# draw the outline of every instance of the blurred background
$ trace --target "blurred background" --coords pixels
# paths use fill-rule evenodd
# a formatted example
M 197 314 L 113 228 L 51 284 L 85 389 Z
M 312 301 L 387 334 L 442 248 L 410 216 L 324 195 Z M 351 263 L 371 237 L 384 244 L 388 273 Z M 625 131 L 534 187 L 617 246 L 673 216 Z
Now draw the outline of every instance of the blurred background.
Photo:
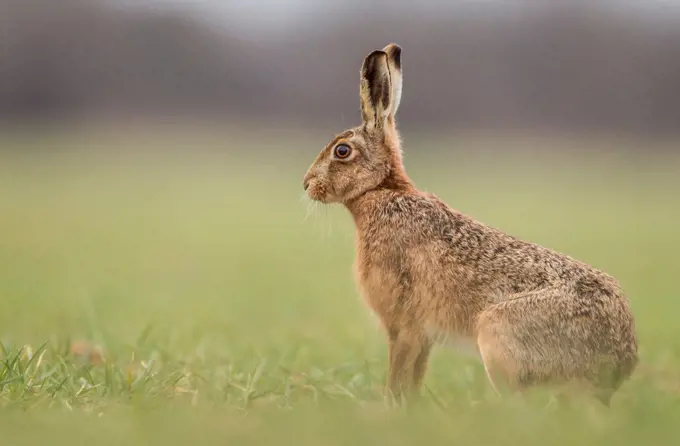
M 412 425 L 379 423 L 369 403 L 382 404 L 386 359 L 385 339 L 359 298 L 353 282 L 353 222 L 341 206 L 315 206 L 303 197 L 302 176 L 332 135 L 359 123 L 359 70 L 365 55 L 394 41 L 403 47 L 404 89 L 399 116 L 407 171 L 418 187 L 436 193 L 450 205 L 490 225 L 586 261 L 618 278 L 630 297 L 640 333 L 641 367 L 619 398 L 617 411 L 604 425 L 582 411 L 561 435 L 562 444 L 601 443 L 602 431 L 617 437 L 616 445 L 669 440 L 680 413 L 677 259 L 680 248 L 680 0 L 355 1 L 315 0 L 0 0 L 0 348 L 0 405 L 30 409 L 0 423 L 4 435 L 41 444 L 73 444 L 75 434 L 107 444 L 148 444 L 152 430 L 165 443 L 211 437 L 220 445 L 227 434 L 256 431 L 276 441 L 300 428 L 308 434 L 296 444 L 371 444 L 448 436 L 477 444 L 480 431 L 492 444 L 555 444 L 556 425 L 522 411 L 471 410 L 492 396 L 481 364 L 438 349 L 425 383 L 443 408 L 458 411 L 451 424 L 448 411 L 407 435 Z M 340 401 L 368 408 L 348 424 L 317 412 L 317 406 Z M 143 403 L 156 408 L 187 407 L 177 417 L 139 418 L 145 412 L 125 409 Z M 87 357 L 88 347 L 104 352 L 105 366 L 82 364 L 68 352 Z M 271 407 L 259 430 L 231 415 L 231 409 L 254 418 Z M 50 354 L 32 363 L 27 355 L 47 341 Z M 68 408 L 68 415 L 49 418 L 34 408 Z M 310 417 L 278 410 L 307 404 Z M 70 417 L 81 408 L 88 418 Z
M 443 1 L 235 0 L 1 0 L 0 5 L 0 116 L 7 121 L 131 120 L 143 117 L 202 118 L 253 121 L 260 127 L 297 125 L 307 127 L 354 125 L 358 116 L 358 73 L 363 56 L 393 40 L 403 46 L 406 82 L 401 119 L 403 128 L 454 131 L 484 130 L 661 135 L 677 133 L 680 115 L 680 1 L 574 0 L 567 2 L 517 0 Z

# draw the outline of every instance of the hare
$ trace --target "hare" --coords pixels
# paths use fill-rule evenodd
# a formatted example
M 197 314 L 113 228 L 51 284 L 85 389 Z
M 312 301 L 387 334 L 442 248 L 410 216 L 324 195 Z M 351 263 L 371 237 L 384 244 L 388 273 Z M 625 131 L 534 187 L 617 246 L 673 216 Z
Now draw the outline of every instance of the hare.
M 377 315 L 388 339 L 388 390 L 394 397 L 408 401 L 418 397 L 432 347 L 441 341 L 469 342 L 475 349 L 493 389 L 501 396 L 501 388 L 514 393 L 538 385 L 576 385 L 607 405 L 621 384 L 632 374 L 638 362 L 636 327 L 629 303 L 616 279 L 569 256 L 511 236 L 452 209 L 435 195 L 418 190 L 403 168 L 400 138 L 394 121 L 402 93 L 401 47 L 391 43 L 383 49 L 371 52 L 362 63 L 360 82 L 361 125 L 338 134 L 323 149 L 304 176 L 303 185 L 310 199 L 326 203 L 342 203 L 352 215 L 356 230 L 356 253 L 355 274 L 358 286 L 370 309 Z

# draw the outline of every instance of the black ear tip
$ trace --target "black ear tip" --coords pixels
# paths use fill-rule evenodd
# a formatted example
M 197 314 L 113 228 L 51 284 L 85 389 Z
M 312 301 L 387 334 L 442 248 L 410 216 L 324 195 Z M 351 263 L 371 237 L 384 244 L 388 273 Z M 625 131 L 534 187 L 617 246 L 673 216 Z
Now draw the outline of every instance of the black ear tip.
M 399 45 L 395 43 L 389 43 L 384 49 L 384 51 L 389 53 L 391 52 L 395 53 L 399 53 L 402 51 L 402 47 Z
M 397 68 L 401 68 L 401 57 L 402 49 L 397 43 L 391 43 L 382 50 L 387 53 L 390 59 L 394 64 Z
M 363 66 L 362 72 L 367 73 L 367 72 L 375 70 L 380 63 L 381 58 L 385 64 L 388 60 L 388 56 L 386 52 L 382 50 L 374 50 L 366 56 Z
M 402 53 L 401 47 L 396 46 L 396 47 L 393 53 L 393 59 L 394 63 L 397 68 L 401 68 L 401 51 Z
M 385 56 L 387 56 L 387 53 L 383 50 L 375 50 L 368 54 L 369 55 L 365 58 L 368 59 L 373 59 Z

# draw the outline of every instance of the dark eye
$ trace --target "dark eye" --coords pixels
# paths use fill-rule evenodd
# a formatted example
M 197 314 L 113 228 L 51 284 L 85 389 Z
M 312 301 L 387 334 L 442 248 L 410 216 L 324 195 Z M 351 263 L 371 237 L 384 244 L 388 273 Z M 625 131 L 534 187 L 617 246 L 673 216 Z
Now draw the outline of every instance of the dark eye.
M 351 148 L 348 146 L 343 144 L 339 144 L 341 145 L 336 146 L 334 152 L 336 157 L 339 158 L 343 159 L 348 157 L 351 153 Z

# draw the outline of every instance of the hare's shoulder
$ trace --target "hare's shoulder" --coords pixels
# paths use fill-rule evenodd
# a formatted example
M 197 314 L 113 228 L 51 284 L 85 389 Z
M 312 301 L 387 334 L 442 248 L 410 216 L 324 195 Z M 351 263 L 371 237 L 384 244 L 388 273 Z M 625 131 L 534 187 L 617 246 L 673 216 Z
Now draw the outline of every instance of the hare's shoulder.
M 415 226 L 421 226 L 428 228 L 454 229 L 464 225 L 477 225 L 484 226 L 465 215 L 453 209 L 435 195 L 430 193 L 419 193 L 394 194 L 381 201 L 376 208 L 375 219 L 391 224 L 399 224 L 401 228 L 410 230 Z
M 507 241 L 514 240 L 510 236 L 479 221 L 451 207 L 434 194 L 419 192 L 407 194 L 395 194 L 382 201 L 376 208 L 373 219 L 375 226 L 382 226 L 390 229 L 390 237 L 394 237 L 400 234 L 409 239 L 416 239 L 420 241 L 442 241 L 455 245 L 466 242 L 477 242 L 481 243 L 491 238 L 499 238 Z

